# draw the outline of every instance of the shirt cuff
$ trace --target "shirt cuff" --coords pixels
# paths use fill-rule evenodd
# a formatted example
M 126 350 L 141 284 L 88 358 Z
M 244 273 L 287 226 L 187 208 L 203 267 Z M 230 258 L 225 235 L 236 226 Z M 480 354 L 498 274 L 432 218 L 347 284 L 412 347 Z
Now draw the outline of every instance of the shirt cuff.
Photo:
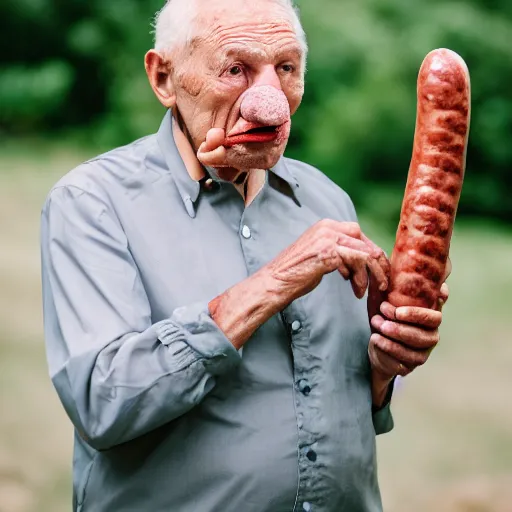
M 393 379 L 389 386 L 387 394 L 385 400 L 383 404 L 380 408 L 372 407 L 372 416 L 374 428 L 376 435 L 384 434 L 390 432 L 394 427 L 394 422 L 393 417 L 391 411 L 391 401 L 393 393 L 395 383 L 395 379 Z
M 239 354 L 235 348 L 211 317 L 207 304 L 199 303 L 193 305 L 176 309 L 170 319 L 160 322 L 157 327 L 158 339 L 172 350 L 174 356 L 178 357 L 185 366 L 197 360 L 203 360 L 206 368 L 212 375 L 221 375 L 240 363 L 241 359 Z

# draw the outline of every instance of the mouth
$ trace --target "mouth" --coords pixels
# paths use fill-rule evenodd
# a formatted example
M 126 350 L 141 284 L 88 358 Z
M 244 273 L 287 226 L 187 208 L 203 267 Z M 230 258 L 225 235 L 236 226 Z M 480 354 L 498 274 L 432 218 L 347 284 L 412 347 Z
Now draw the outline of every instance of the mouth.
M 226 147 L 230 147 L 239 144 L 272 142 L 278 139 L 280 128 L 284 125 L 278 126 L 260 126 L 262 125 L 249 128 L 241 133 L 230 133 L 226 139 L 224 145 Z

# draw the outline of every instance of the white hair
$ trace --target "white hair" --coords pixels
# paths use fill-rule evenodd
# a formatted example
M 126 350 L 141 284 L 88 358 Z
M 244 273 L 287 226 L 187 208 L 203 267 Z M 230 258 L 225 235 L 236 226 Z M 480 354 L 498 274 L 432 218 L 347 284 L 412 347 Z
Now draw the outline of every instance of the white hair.
M 199 0 L 167 0 L 166 4 L 155 16 L 153 27 L 154 29 L 154 44 L 157 51 L 164 53 L 169 53 L 181 45 L 185 45 L 191 41 L 195 34 L 194 20 L 198 13 L 198 6 Z M 277 4 L 285 8 L 289 13 L 290 19 L 303 51 L 303 57 L 305 62 L 308 49 L 306 36 L 301 23 L 297 7 L 295 5 L 293 0 L 272 0 Z

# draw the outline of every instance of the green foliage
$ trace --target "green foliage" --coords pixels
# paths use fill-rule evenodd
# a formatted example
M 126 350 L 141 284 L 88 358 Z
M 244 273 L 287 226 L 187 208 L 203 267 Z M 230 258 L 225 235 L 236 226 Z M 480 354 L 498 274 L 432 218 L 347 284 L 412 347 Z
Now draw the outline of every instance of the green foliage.
M 70 67 L 66 62 L 58 61 L 47 61 L 39 67 L 33 66 L 12 66 L 6 69 L 0 76 L 0 96 L 3 106 L 0 112 L 0 122 L 9 123 L 16 125 L 25 130 L 33 130 L 46 117 L 65 105 L 72 80 L 73 73 Z
M 288 154 L 316 165 L 347 190 L 358 204 L 392 223 L 396 222 L 410 158 L 416 107 L 415 81 L 421 61 L 430 50 L 439 47 L 448 47 L 460 53 L 468 63 L 472 75 L 473 113 L 467 175 L 460 212 L 512 219 L 512 202 L 508 198 L 512 190 L 512 92 L 512 5 L 509 0 L 448 1 L 444 0 L 303 0 L 299 2 L 310 46 L 305 99 L 295 119 Z M 2 58 L 0 62 L 0 132 L 17 135 L 59 131 L 79 128 L 86 133 L 88 142 L 105 147 L 124 143 L 156 130 L 163 112 L 150 91 L 143 68 L 143 54 L 151 47 L 150 24 L 152 16 L 163 4 L 161 0 L 4 0 L 0 4 Z

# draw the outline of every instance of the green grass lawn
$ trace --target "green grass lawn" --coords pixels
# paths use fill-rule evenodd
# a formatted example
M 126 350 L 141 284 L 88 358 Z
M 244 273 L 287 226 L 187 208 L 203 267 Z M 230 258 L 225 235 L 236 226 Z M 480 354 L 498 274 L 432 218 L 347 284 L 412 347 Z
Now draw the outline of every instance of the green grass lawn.
M 402 382 L 394 397 L 395 431 L 378 439 L 381 486 L 386 512 L 512 512 L 512 402 L 511 398 L 512 328 L 512 232 L 487 224 L 469 224 L 459 222 L 452 245 L 453 274 L 450 279 L 451 295 L 442 329 L 442 342 L 427 365 Z M 62 174 L 90 155 L 71 148 L 56 148 L 34 143 L 0 148 L 0 420 L 0 512 L 69 512 L 71 498 L 70 477 L 72 432 L 48 379 L 44 352 L 40 298 L 38 234 L 40 207 L 49 188 Z M 362 228 L 389 252 L 393 237 L 380 231 L 377 224 L 362 216 Z

